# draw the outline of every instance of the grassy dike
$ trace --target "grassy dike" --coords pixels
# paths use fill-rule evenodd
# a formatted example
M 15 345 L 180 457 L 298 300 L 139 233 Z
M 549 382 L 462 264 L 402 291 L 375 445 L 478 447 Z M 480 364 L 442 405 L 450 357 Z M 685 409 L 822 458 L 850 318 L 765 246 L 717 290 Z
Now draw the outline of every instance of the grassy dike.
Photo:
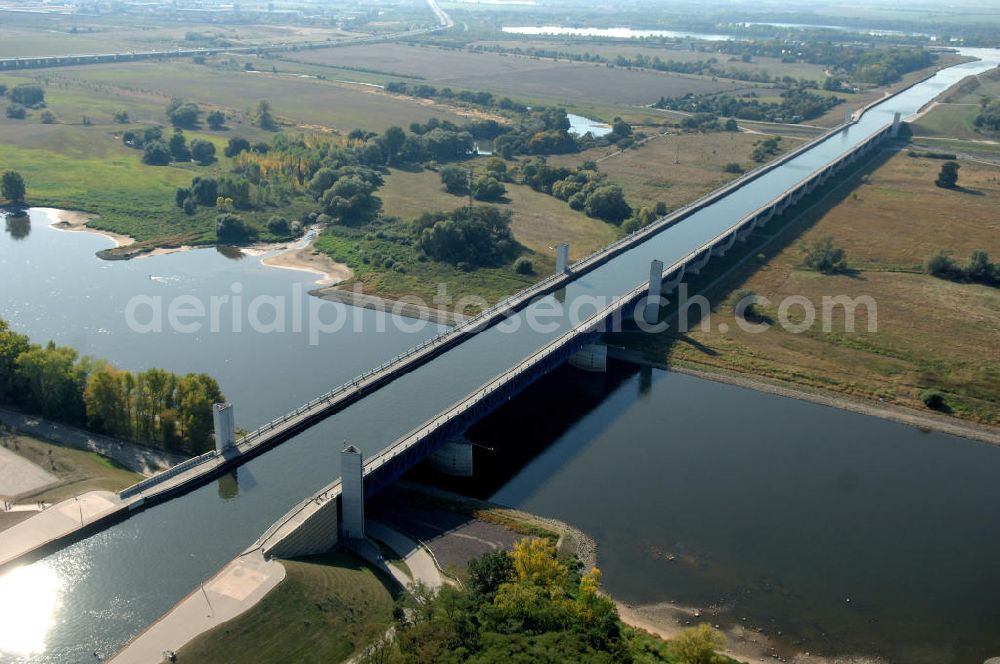
M 286 578 L 249 611 L 196 638 L 177 653 L 177 661 L 204 664 L 239 662 L 294 662 L 322 664 L 343 661 L 383 633 L 391 623 L 394 603 L 399 591 L 360 560 L 349 554 L 339 552 L 280 562 L 286 569 Z
M 754 233 L 750 240 L 687 282 L 690 294 L 701 293 L 711 302 L 711 318 L 702 329 L 695 306 L 687 334 L 677 333 L 675 324 L 663 334 L 621 333 L 608 342 L 631 347 L 656 363 L 746 377 L 798 389 L 813 390 L 879 404 L 903 406 L 930 414 L 920 397 L 927 388 L 944 393 L 948 411 L 956 418 L 995 426 L 1000 424 L 1000 364 L 995 351 L 1000 342 L 1000 289 L 942 280 L 923 273 L 923 262 L 938 249 L 950 251 L 961 265 L 975 249 L 1000 258 L 1000 167 L 961 159 L 961 190 L 946 190 L 933 186 L 941 161 L 909 157 L 902 151 L 885 150 L 834 184 L 805 199 L 794 209 Z M 799 334 L 774 325 L 759 335 L 741 330 L 733 308 L 741 292 L 750 291 L 771 301 L 761 312 L 772 321 L 779 321 L 778 304 L 790 296 L 805 297 L 817 311 L 817 323 Z M 850 270 L 845 274 L 824 275 L 803 267 L 804 243 L 828 236 L 846 251 Z M 846 331 L 843 307 L 834 308 L 829 331 L 822 331 L 822 297 L 872 297 L 877 305 L 877 330 L 870 333 L 864 307 L 859 308 L 854 333 Z M 804 308 L 797 306 L 787 311 L 792 323 L 804 321 Z

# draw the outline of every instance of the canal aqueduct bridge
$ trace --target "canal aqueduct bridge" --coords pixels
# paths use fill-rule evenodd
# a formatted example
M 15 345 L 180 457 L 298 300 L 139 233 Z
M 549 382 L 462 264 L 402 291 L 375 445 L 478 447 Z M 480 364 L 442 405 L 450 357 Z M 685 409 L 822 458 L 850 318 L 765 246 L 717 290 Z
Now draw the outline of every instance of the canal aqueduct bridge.
M 595 343 L 611 321 L 632 317 L 653 325 L 659 318 L 662 299 L 679 285 L 687 271 L 701 269 L 714 256 L 722 256 L 738 242 L 746 241 L 755 229 L 761 227 L 825 183 L 833 176 L 871 152 L 884 139 L 898 133 L 899 117 L 843 154 L 738 221 L 724 231 L 667 265 L 657 259 L 652 262 L 649 280 L 640 283 L 586 320 L 554 339 L 444 411 L 439 413 L 367 460 L 354 477 L 339 479 L 291 510 L 258 539 L 251 549 L 260 549 L 266 555 L 284 557 L 304 555 L 328 550 L 338 543 L 341 519 L 356 521 L 355 506 L 364 502 L 353 496 L 346 502 L 345 484 L 368 498 L 444 446 L 449 445 L 475 422 L 498 408 L 540 377 L 568 360 L 583 357 L 576 365 L 600 370 L 606 357 Z M 534 298 L 580 276 L 616 251 L 615 245 L 572 266 L 567 275 L 556 274 L 537 292 L 516 297 L 500 308 L 516 310 L 521 297 Z M 682 210 L 619 242 L 617 251 L 689 216 L 692 210 Z
M 394 404 L 392 422 L 381 427 L 393 434 L 371 437 L 363 447 L 368 458 L 363 466 L 363 493 L 371 495 L 441 448 L 437 465 L 457 465 L 468 471 L 472 456 L 453 443 L 470 425 L 501 406 L 535 380 L 566 361 L 591 370 L 604 369 L 607 349 L 596 343 L 608 322 L 632 317 L 649 322 L 659 317 L 659 305 L 648 301 L 650 293 L 667 297 L 688 274 L 697 274 L 713 257 L 720 256 L 853 162 L 898 130 L 898 116 L 893 124 L 867 126 L 868 135 L 849 136 L 859 120 L 845 124 L 569 266 L 565 266 L 566 252 L 560 247 L 560 270 L 542 281 L 329 392 L 237 439 L 234 433 L 231 407 L 216 410 L 217 449 L 189 460 L 121 491 L 119 507 L 81 530 L 50 540 L 30 554 L 56 549 L 132 512 L 183 494 L 331 417 L 337 422 L 368 422 L 385 417 L 386 402 Z M 337 543 L 341 486 L 340 479 L 293 508 L 253 545 L 273 555 L 296 555 L 323 550 Z M 544 308 L 572 308 L 575 298 L 597 292 L 606 296 L 600 309 L 576 325 L 563 314 L 552 331 L 543 333 L 527 329 L 508 334 L 502 328 Z M 740 196 L 753 201 L 767 200 L 748 212 Z M 816 164 L 807 170 L 793 168 L 803 163 Z M 772 172 L 772 181 L 754 184 Z M 395 382 L 392 391 L 380 389 Z M 351 443 L 361 434 L 356 428 Z

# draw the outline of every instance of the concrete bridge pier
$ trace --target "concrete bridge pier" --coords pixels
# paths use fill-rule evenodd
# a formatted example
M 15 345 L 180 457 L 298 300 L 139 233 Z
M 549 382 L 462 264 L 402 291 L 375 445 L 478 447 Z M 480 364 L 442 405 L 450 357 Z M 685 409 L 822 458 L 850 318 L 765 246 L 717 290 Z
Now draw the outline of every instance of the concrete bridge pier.
M 669 295 L 682 281 L 687 269 L 685 265 L 683 265 L 663 281 L 662 291 L 663 295 Z
M 601 343 L 587 343 L 582 348 L 569 358 L 568 363 L 574 367 L 586 371 L 597 373 L 603 373 L 607 371 L 607 361 L 608 351 L 607 346 Z
M 755 216 L 753 219 L 737 230 L 736 234 L 738 242 L 746 242 L 747 240 L 755 229 L 757 225 L 757 219 Z
M 213 404 L 213 418 L 215 445 L 216 451 L 220 454 L 225 454 L 235 449 L 234 446 L 236 438 L 235 431 L 235 423 L 234 410 L 231 402 Z
M 663 280 L 663 269 L 664 265 L 662 261 L 655 259 L 650 263 L 650 270 L 648 292 L 643 313 L 643 318 L 646 323 L 650 325 L 654 325 L 658 322 L 660 309 Z
M 435 470 L 443 474 L 459 477 L 472 477 L 474 473 L 473 454 L 473 444 L 463 436 L 456 439 L 448 441 L 428 456 L 428 463 Z
M 737 234 L 734 230 L 726 239 L 719 242 L 719 243 L 712 247 L 710 253 L 715 256 L 719 257 L 723 257 L 726 253 L 735 243 L 737 236 Z
M 901 123 L 901 112 L 895 112 L 892 125 L 890 132 L 890 136 L 893 137 L 899 136 L 898 135 Z
M 569 257 L 569 246 L 565 243 L 559 243 L 556 248 L 556 262 L 555 273 L 558 275 L 568 273 Z
M 365 538 L 365 531 L 363 473 L 363 458 L 362 453 L 356 446 L 349 445 L 342 450 L 341 457 L 341 517 L 339 521 L 339 535 L 341 539 L 350 540 L 360 540 Z
M 705 267 L 711 258 L 712 254 L 711 249 L 706 249 L 700 256 L 700 258 L 693 259 L 685 268 L 687 273 L 693 275 L 700 275 L 701 269 Z

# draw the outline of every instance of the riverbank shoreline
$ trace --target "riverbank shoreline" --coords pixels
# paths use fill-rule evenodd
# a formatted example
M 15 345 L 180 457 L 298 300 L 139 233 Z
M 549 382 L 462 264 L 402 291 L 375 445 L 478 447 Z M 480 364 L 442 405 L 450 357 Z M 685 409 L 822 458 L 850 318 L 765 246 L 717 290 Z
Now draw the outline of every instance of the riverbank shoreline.
M 80 211 L 45 207 L 33 208 L 50 216 L 51 222 L 47 225 L 56 230 L 66 232 L 83 232 L 101 236 L 112 240 L 115 244 L 115 248 L 131 246 L 135 243 L 135 239 L 130 236 L 109 231 L 99 229 L 88 226 L 88 222 L 94 219 L 96 215 Z
M 924 431 L 935 431 L 993 445 L 1000 446 L 1000 428 L 948 417 L 942 414 L 924 413 L 896 404 L 871 402 L 828 391 L 814 390 L 790 383 L 786 383 L 754 374 L 742 374 L 715 368 L 709 369 L 686 362 L 668 364 L 643 360 L 639 363 L 664 370 L 722 383 L 844 410 L 909 425 Z
M 353 270 L 345 264 L 336 262 L 328 256 L 313 249 L 320 230 L 317 226 L 307 231 L 305 243 L 284 244 L 280 247 L 264 245 L 243 251 L 251 255 L 262 255 L 261 262 L 265 266 L 281 269 L 287 269 L 308 272 L 319 276 L 315 283 L 321 286 L 332 286 L 350 280 L 354 275 Z
M 315 283 L 320 286 L 332 286 L 351 279 L 355 273 L 345 264 L 336 262 L 313 248 L 320 229 L 313 228 L 302 238 L 288 242 L 260 243 L 234 248 L 246 255 L 261 258 L 261 263 L 269 267 L 307 272 L 318 277 Z M 134 237 L 92 227 L 87 224 L 97 216 L 86 212 L 45 207 L 32 208 L 50 216 L 49 226 L 55 230 L 67 232 L 82 232 L 109 238 L 115 243 L 115 249 L 137 245 Z M 104 260 L 132 260 L 172 254 L 199 248 L 193 245 L 183 245 L 174 247 L 164 246 L 136 247 L 134 252 L 109 256 L 102 251 L 97 255 Z
M 416 529 L 435 528 L 441 536 L 423 540 L 393 521 L 411 519 L 404 514 L 384 525 L 382 521 L 371 521 L 372 534 L 401 557 L 405 552 L 390 539 L 378 537 L 377 528 L 390 530 L 409 542 L 408 550 L 418 551 L 446 582 L 457 583 L 449 572 L 453 565 L 446 562 L 455 552 L 455 541 L 466 547 L 465 557 L 473 556 L 485 541 L 476 535 L 489 537 L 488 532 L 476 531 L 464 532 L 466 528 L 504 529 L 516 540 L 540 531 L 547 531 L 558 538 L 557 547 L 562 555 L 577 557 L 585 570 L 597 566 L 597 544 L 590 535 L 561 520 L 545 517 L 426 485 L 403 480 L 396 485 L 397 496 L 389 498 L 389 502 L 403 500 L 407 509 L 415 509 L 420 518 L 410 524 Z M 229 563 L 129 641 L 111 657 L 110 661 L 122 663 L 146 661 L 150 655 L 165 651 L 178 651 L 199 636 L 253 609 L 284 579 L 284 570 L 278 559 L 267 560 L 260 549 L 249 549 Z M 766 664 L 778 658 L 798 664 L 885 664 L 880 660 L 863 657 L 829 658 L 798 651 L 792 646 L 773 640 L 761 632 L 738 624 L 721 630 L 727 639 L 723 654 L 748 664 Z M 712 617 L 695 608 L 665 602 L 636 606 L 609 596 L 617 606 L 622 624 L 667 640 L 675 638 L 689 626 L 712 621 Z M 458 513 L 468 517 L 462 526 L 441 514 Z M 371 518 L 380 520 L 391 507 L 383 504 Z M 205 612 L 206 607 L 213 607 L 215 611 Z
M 361 292 L 359 284 L 355 284 L 353 288 L 345 288 L 338 285 L 331 285 L 310 291 L 311 295 L 330 301 L 361 308 L 390 313 L 394 315 L 424 321 L 429 321 L 436 324 L 454 327 L 469 319 L 469 317 L 458 312 L 428 306 L 424 304 L 403 299 L 388 299 L 375 295 Z

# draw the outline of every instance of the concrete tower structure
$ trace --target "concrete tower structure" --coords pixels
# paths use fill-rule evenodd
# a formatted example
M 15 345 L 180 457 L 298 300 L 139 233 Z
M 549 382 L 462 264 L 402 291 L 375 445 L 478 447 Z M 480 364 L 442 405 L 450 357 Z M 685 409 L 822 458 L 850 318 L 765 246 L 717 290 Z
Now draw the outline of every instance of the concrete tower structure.
M 555 274 L 564 274 L 568 271 L 569 257 L 568 250 L 569 252 L 569 246 L 565 243 L 559 243 L 556 248 L 556 261 Z
M 341 472 L 342 480 L 340 534 L 341 539 L 364 539 L 365 535 L 364 497 L 363 478 L 363 457 L 361 451 L 353 445 L 349 445 L 342 450 L 341 459 Z
M 664 265 L 662 261 L 654 259 L 651 263 L 650 268 L 648 292 L 643 314 L 643 318 L 646 324 L 651 325 L 655 325 L 659 319 L 660 302 L 662 293 L 663 269 Z
M 222 453 L 233 447 L 235 440 L 235 423 L 234 410 L 231 402 L 213 404 L 213 420 L 216 452 Z

